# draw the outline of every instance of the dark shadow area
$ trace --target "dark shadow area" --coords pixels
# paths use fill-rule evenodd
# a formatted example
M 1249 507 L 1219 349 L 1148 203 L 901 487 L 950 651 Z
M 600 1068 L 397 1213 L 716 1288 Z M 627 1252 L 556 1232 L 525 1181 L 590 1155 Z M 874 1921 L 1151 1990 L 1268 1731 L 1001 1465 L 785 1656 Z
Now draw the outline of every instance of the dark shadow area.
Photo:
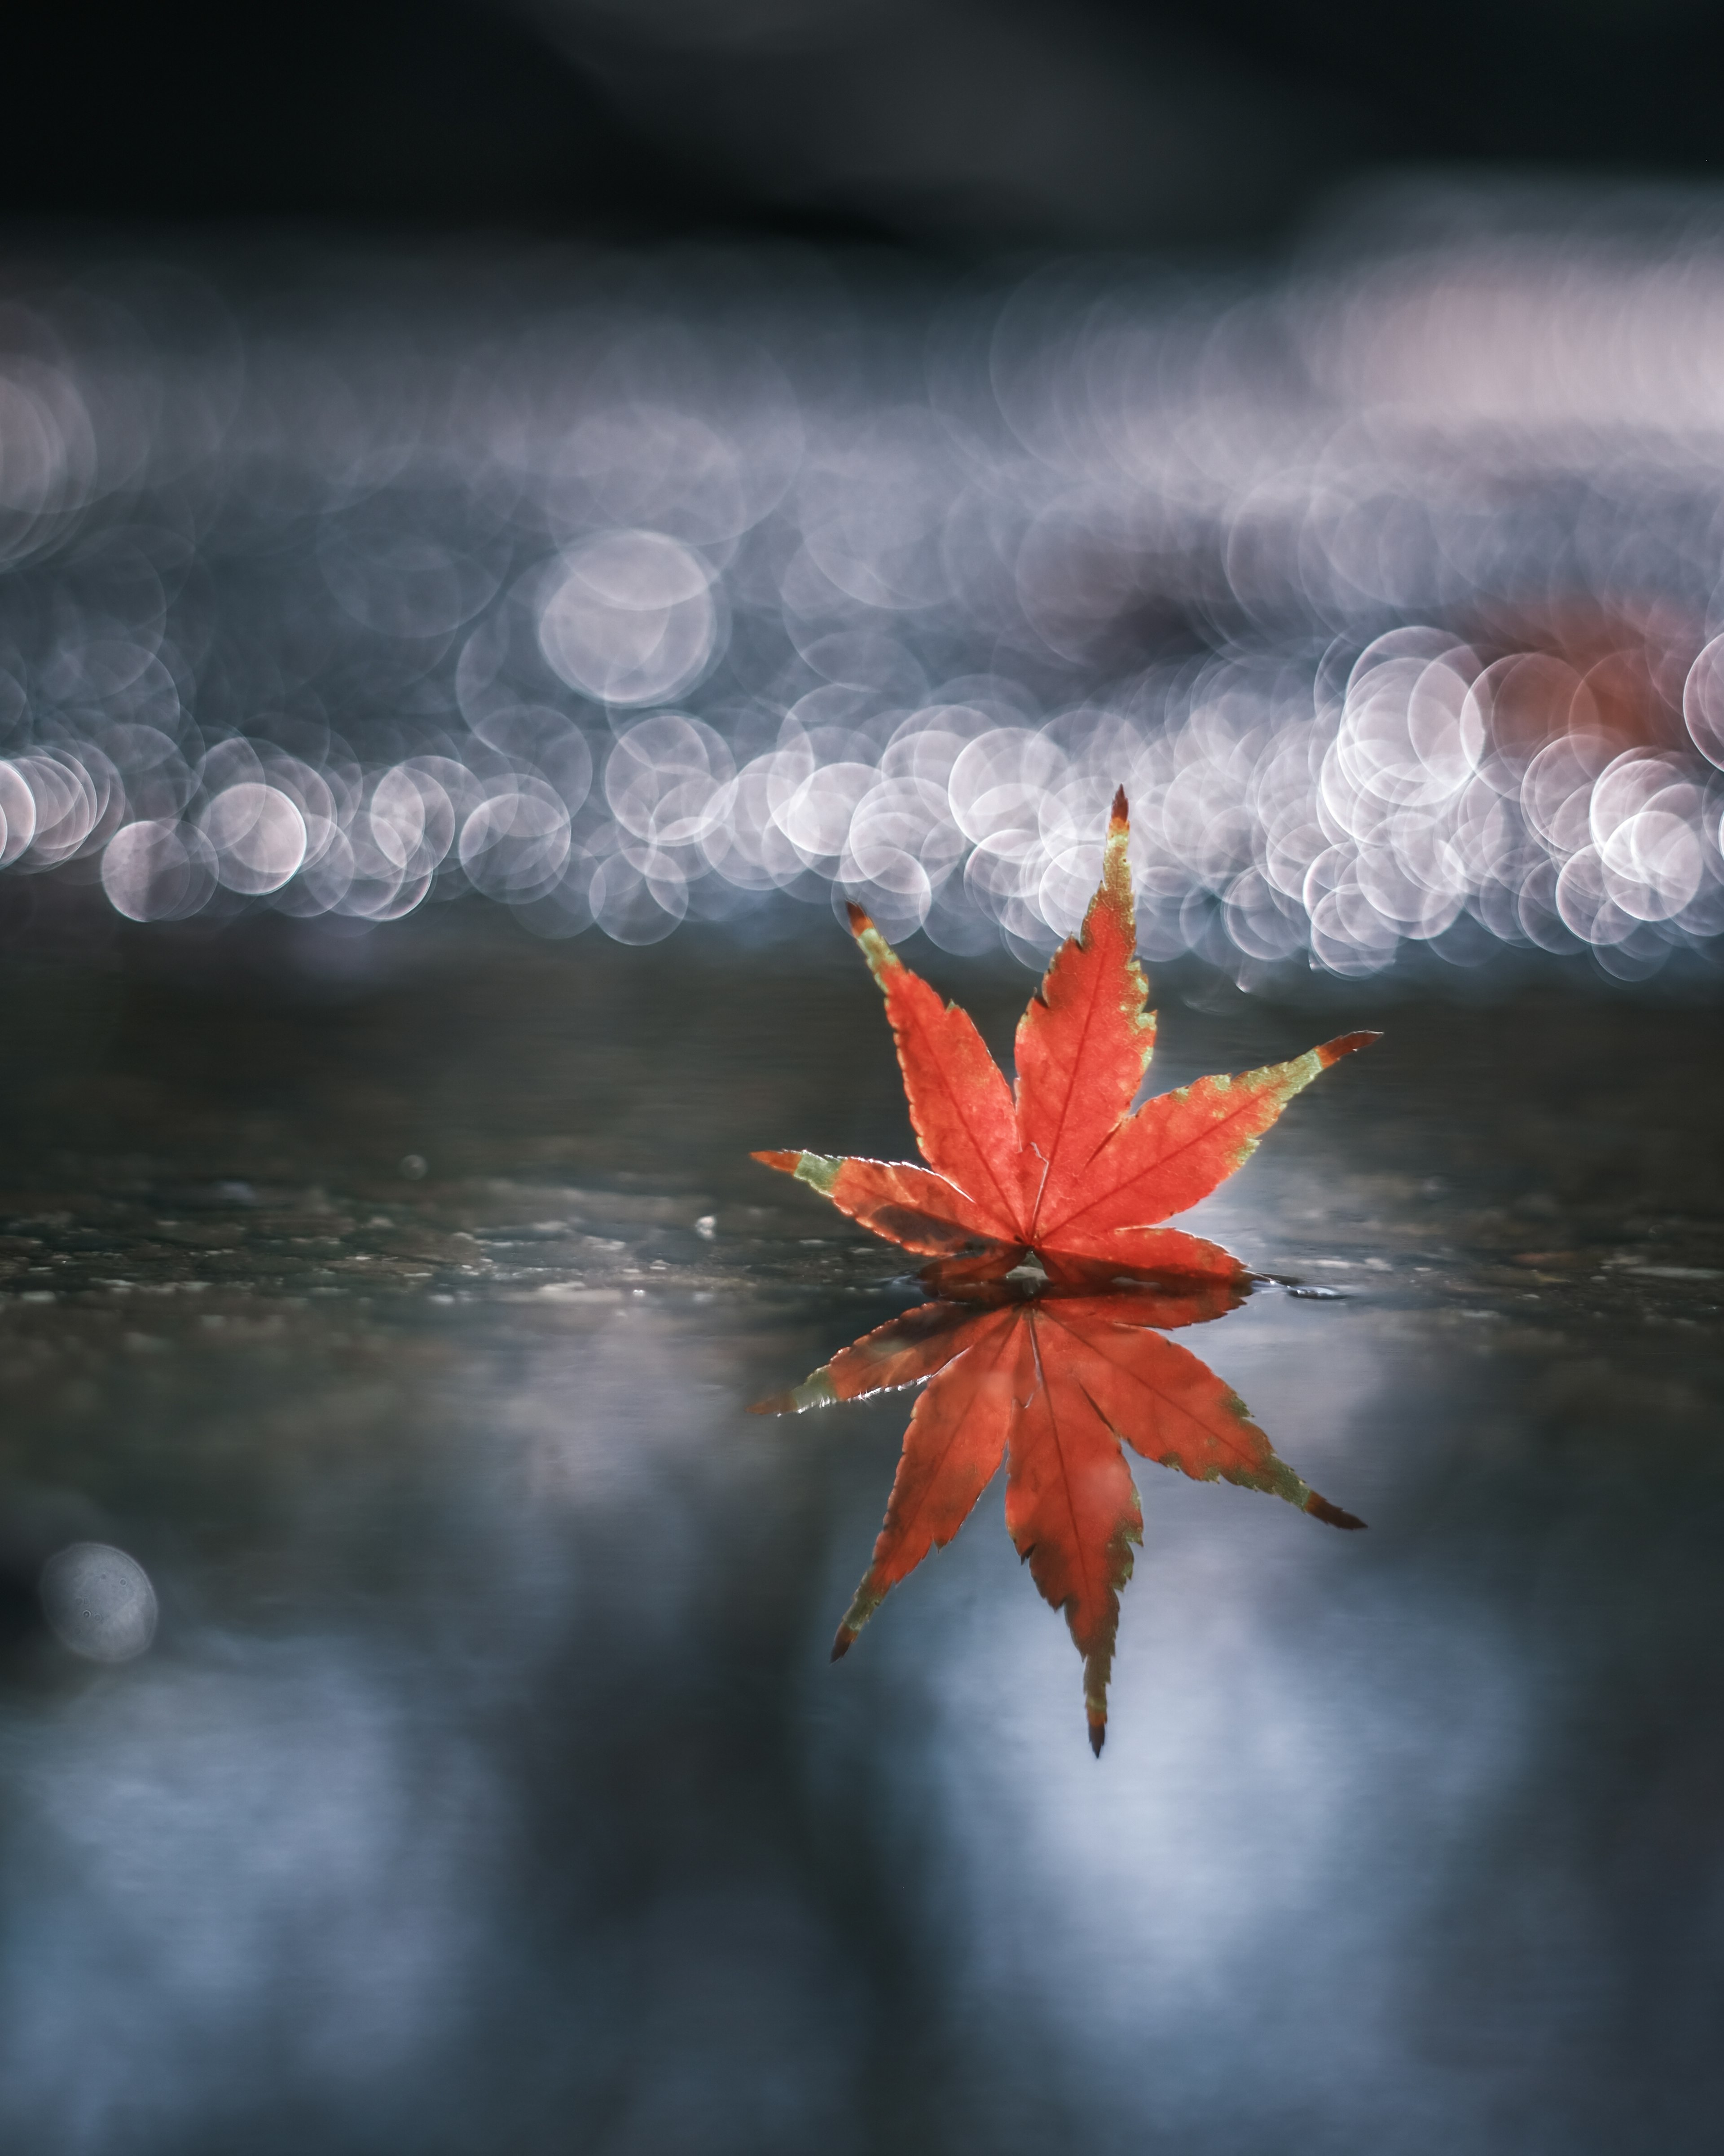
M 94 5 L 26 10 L 8 33 L 13 96 L 0 154 L 0 213 L 20 219 L 69 217 L 110 223 L 298 219 L 469 225 L 495 222 L 627 234 L 741 214 L 745 206 L 718 175 L 705 175 L 642 139 L 531 26 L 504 10 L 452 0 L 321 0 L 273 15 L 203 9 L 141 10 L 99 0 Z
M 1706 177 L 1724 168 L 1709 95 L 1724 49 L 1716 13 L 1678 1 L 1560 12 L 1538 0 L 1375 13 L 1350 0 L 1280 9 L 1239 0 L 1213 7 L 962 0 L 776 0 L 722 9 L 600 0 L 365 0 L 249 14 L 205 7 L 146 11 L 88 0 L 22 12 L 8 29 L 7 124 L 0 146 L 0 216 L 131 223 L 265 218 L 428 225 L 507 225 L 611 237 L 751 229 L 950 246 L 1239 244 L 1284 231 L 1322 190 L 1380 167 L 1474 162 L 1500 167 Z

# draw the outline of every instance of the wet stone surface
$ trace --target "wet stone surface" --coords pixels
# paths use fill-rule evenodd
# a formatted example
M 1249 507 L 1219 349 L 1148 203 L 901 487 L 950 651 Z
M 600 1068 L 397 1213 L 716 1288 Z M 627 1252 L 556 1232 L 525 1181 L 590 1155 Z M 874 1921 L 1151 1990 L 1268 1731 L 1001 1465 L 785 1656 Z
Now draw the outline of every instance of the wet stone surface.
M 1146 1538 L 1125 1602 L 1106 1753 L 1090 1760 L 1071 1643 L 1019 1571 L 990 1494 L 962 1536 L 894 1594 L 839 1669 L 824 1658 L 879 1522 L 909 1402 L 902 1395 L 772 1422 L 744 1412 L 920 1297 L 903 1259 L 747 1157 L 763 1145 L 902 1155 L 909 1140 L 879 999 L 844 940 L 547 947 L 459 914 L 367 940 L 253 933 L 7 958 L 0 1132 L 0 2118 L 15 2145 L 110 2152 L 615 2150 L 1499 2150 L 1706 2148 L 1721 2088 L 1704 2013 L 1721 1955 L 1724 1448 L 1719 1420 L 1724 1170 L 1714 1131 L 1718 1013 L 1538 985 L 1447 1002 L 1368 983 L 1301 1009 L 1182 979 L 1164 985 L 1158 1083 L 1274 1060 L 1352 1024 L 1388 1036 L 1301 1097 L 1244 1173 L 1188 1219 L 1265 1276 L 1242 1310 L 1178 1335 L 1239 1390 L 1285 1459 L 1371 1529 L 1341 1536 L 1282 1507 L 1138 1466 Z M 160 1602 L 153 1638 L 123 1664 L 80 1656 L 43 1618 L 42 1564 L 80 1543 L 126 1552 Z M 1004 1051 L 1031 980 L 911 950 Z

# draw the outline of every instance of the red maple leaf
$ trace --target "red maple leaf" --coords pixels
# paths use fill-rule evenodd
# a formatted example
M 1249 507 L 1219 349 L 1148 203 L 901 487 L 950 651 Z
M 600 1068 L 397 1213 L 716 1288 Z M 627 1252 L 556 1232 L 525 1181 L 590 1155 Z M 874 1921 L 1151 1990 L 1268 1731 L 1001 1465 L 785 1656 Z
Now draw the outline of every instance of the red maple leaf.
M 1219 1478 L 1278 1496 L 1341 1528 L 1364 1524 L 1317 1495 L 1283 1461 L 1232 1390 L 1193 1354 L 1162 1337 L 1166 1330 L 1221 1315 L 1244 1297 L 1237 1284 L 1190 1281 L 1183 1292 L 1147 1287 L 1090 1295 L 1050 1287 L 1038 1294 L 1005 1285 L 977 1304 L 936 1301 L 910 1311 L 854 1342 L 798 1388 L 757 1404 L 755 1413 L 788 1413 L 926 1381 L 910 1420 L 883 1527 L 870 1565 L 837 1633 L 833 1659 L 843 1656 L 890 1589 L 956 1534 L 1005 1457 L 1008 1529 L 1046 1601 L 1064 1612 L 1084 1661 L 1085 1699 L 1092 1750 L 1101 1752 L 1121 1589 L 1130 1576 L 1142 1518 L 1121 1440 L 1144 1457 L 1203 1481 Z
M 1238 1262 L 1215 1245 L 1155 1224 L 1195 1204 L 1243 1163 L 1290 1099 L 1326 1068 L 1380 1036 L 1365 1030 L 1338 1037 L 1291 1060 L 1234 1076 L 1212 1075 L 1130 1108 L 1152 1055 L 1155 1017 L 1146 1010 L 1147 983 L 1137 960 L 1125 790 L 1113 802 L 1100 886 L 1079 934 L 1061 945 L 1016 1030 L 1016 1089 L 1010 1087 L 969 1017 L 908 970 L 860 908 L 849 907 L 851 927 L 885 997 L 922 1165 L 769 1150 L 752 1156 L 808 1183 L 876 1235 L 936 1259 L 970 1252 L 1000 1275 L 1034 1252 L 1054 1280 L 1130 1273 L 1236 1277 Z

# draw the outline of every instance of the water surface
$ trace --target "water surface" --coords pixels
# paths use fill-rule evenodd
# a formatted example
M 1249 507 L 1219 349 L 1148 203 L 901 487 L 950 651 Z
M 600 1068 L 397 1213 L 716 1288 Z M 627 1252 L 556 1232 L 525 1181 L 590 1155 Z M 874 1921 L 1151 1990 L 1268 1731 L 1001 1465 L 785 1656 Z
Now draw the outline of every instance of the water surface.
M 877 997 L 840 937 L 747 949 L 692 932 L 654 951 L 541 944 L 454 911 L 382 938 L 269 931 L 8 961 L 0 1234 L 5 1649 L 0 1666 L 0 2115 L 12 2145 L 110 2156 L 258 2151 L 1198 2151 L 1702 2148 L 1721 2097 L 1710 2010 L 1721 1958 L 1718 1312 L 1724 1219 L 1707 1088 L 1716 1014 L 1535 990 L 1471 1005 L 1407 999 L 1367 982 L 1316 1012 L 1217 991 L 1164 1001 L 1162 1082 L 1295 1054 L 1342 1023 L 1386 1024 L 1388 1039 L 1299 1099 L 1248 1171 L 1189 1219 L 1279 1281 L 1183 1340 L 1239 1391 L 1285 1460 L 1370 1530 L 1343 1536 L 1264 1497 L 1138 1466 L 1145 1543 L 1126 1594 L 1106 1753 L 1090 1758 L 1072 1645 L 1013 1559 L 993 1488 L 962 1535 L 894 1594 L 839 1666 L 826 1653 L 879 1525 L 908 1404 L 901 1395 L 775 1422 L 744 1411 L 920 1297 L 896 1255 L 746 1157 L 762 1144 L 903 1152 L 908 1138 Z M 153 1644 L 123 1664 L 76 1654 L 41 1617 L 40 1564 L 80 1540 L 121 1548 L 146 1570 L 160 1605 Z M 920 961 L 1004 1049 L 1028 979 L 928 953 Z

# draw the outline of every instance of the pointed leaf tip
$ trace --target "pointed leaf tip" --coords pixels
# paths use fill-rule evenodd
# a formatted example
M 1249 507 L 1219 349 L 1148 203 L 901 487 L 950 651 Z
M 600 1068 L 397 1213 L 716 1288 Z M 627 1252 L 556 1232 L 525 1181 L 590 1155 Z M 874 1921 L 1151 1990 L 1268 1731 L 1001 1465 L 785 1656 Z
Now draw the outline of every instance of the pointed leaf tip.
M 1383 1037 L 1381 1030 L 1359 1030 L 1337 1038 L 1321 1045 L 1316 1050 L 1321 1066 L 1326 1069 L 1331 1067 L 1340 1060 L 1374 1043 Z
M 794 1174 L 802 1157 L 800 1150 L 783 1151 L 769 1151 L 752 1152 L 750 1158 L 779 1172 Z
M 837 1632 L 830 1653 L 829 1660 L 834 1663 L 844 1656 L 858 1635 L 848 1625 L 841 1625 Z
M 1129 828 L 1129 814 L 1127 799 L 1122 783 L 1116 790 L 1111 806 L 1110 827 L 1111 834 L 1116 830 Z
M 870 931 L 874 926 L 870 917 L 865 910 L 853 901 L 847 901 L 846 910 L 849 924 L 853 936 L 859 938 Z
M 1335 1506 L 1313 1491 L 1306 1498 L 1302 1509 L 1307 1513 L 1337 1528 L 1352 1531 L 1364 1530 L 1367 1525 L 1362 1520 Z
M 1091 1721 L 1089 1725 L 1089 1736 L 1092 1754 L 1099 1758 L 1102 1751 L 1106 1737 L 1106 1720 L 1100 1722 Z

